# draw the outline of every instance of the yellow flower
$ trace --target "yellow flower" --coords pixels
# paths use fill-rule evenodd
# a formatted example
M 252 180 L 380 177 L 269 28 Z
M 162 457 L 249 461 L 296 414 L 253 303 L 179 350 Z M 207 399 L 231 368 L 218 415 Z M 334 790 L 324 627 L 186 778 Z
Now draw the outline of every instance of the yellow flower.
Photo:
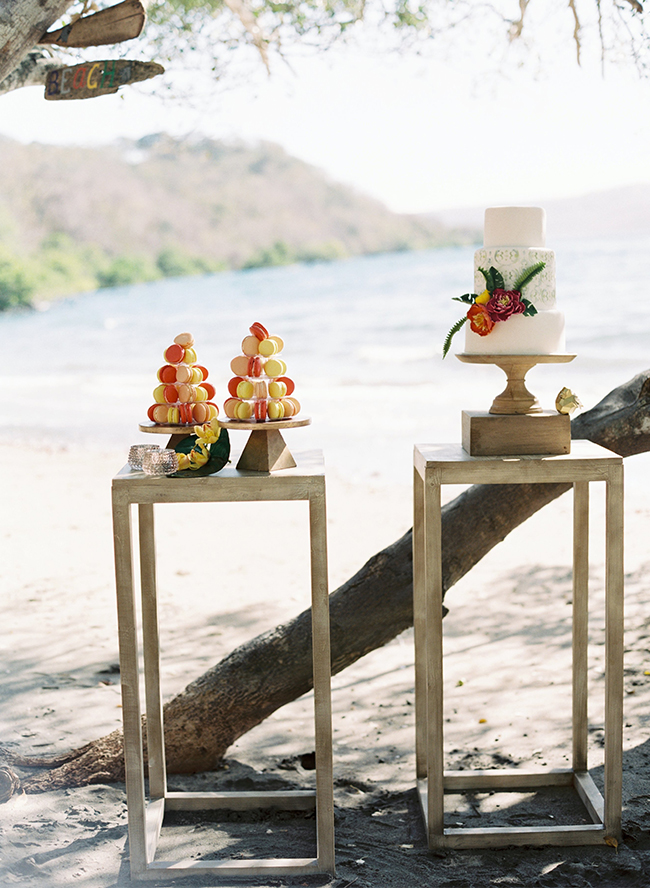
M 178 453 L 179 470 L 183 470 L 187 469 L 196 470 L 205 465 L 208 461 L 210 456 L 208 446 L 214 443 L 218 440 L 221 430 L 216 418 L 211 421 L 201 426 L 194 426 L 193 433 L 197 436 L 197 440 L 191 451 L 187 454 Z
M 485 304 L 491 299 L 491 295 L 487 289 L 477 296 L 475 300 L 475 304 Z
M 199 440 L 197 443 L 210 444 L 214 443 L 218 440 L 221 430 L 219 426 L 212 421 L 201 426 L 194 426 L 194 432 Z
M 209 454 L 205 445 L 199 445 L 201 449 L 193 448 L 189 455 L 190 463 L 189 469 L 197 470 L 207 463 L 209 458 Z
M 178 463 L 179 467 L 179 471 L 182 470 L 188 469 L 191 467 L 190 456 L 189 454 L 177 453 Z

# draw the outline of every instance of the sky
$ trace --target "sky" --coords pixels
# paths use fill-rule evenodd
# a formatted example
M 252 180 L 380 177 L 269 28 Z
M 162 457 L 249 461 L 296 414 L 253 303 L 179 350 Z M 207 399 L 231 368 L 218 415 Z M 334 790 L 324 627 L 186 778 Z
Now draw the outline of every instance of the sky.
M 420 58 L 410 54 L 380 54 L 353 46 L 293 60 L 291 68 L 281 62 L 274 65 L 270 79 L 260 67 L 249 80 L 226 89 L 201 81 L 190 101 L 171 101 L 155 82 L 122 89 L 119 95 L 72 102 L 45 102 L 42 87 L 30 87 L 0 97 L 0 134 L 19 140 L 69 144 L 98 144 L 164 130 L 178 136 L 193 132 L 217 138 L 265 139 L 281 144 L 288 152 L 324 170 L 332 178 L 375 197 L 397 212 L 432 212 L 446 208 L 528 202 L 562 198 L 650 180 L 650 80 L 642 79 L 632 67 L 609 66 L 603 75 L 595 53 L 579 68 L 570 38 L 558 53 L 527 60 L 525 45 L 513 58 L 504 39 L 491 59 L 486 45 L 464 53 L 454 47 Z

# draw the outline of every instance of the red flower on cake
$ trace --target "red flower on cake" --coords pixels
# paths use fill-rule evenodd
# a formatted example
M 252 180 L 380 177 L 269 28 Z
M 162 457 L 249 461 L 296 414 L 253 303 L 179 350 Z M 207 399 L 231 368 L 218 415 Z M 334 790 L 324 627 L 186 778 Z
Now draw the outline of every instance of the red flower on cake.
M 509 291 L 502 289 L 494 289 L 491 297 L 486 305 L 487 311 L 494 322 L 504 321 L 513 315 L 524 312 L 526 307 L 522 301 L 520 292 L 515 290 Z
M 472 331 L 482 336 L 489 334 L 493 328 L 495 322 L 488 311 L 487 306 L 476 303 L 472 305 L 467 314 Z

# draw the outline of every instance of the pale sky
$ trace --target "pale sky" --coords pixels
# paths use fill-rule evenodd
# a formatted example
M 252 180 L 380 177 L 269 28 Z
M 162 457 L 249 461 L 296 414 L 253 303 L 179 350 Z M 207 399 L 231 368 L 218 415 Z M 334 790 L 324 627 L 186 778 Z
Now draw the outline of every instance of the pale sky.
M 211 136 L 270 140 L 281 144 L 288 152 L 326 171 L 329 176 L 378 198 L 395 211 L 423 212 L 452 207 L 541 201 L 650 180 L 650 80 L 643 80 L 631 69 L 608 68 L 603 78 L 596 60 L 578 69 L 570 46 L 560 57 L 542 63 L 539 71 L 511 64 L 499 75 L 499 62 L 479 65 L 456 51 L 443 59 L 390 55 L 382 58 L 351 48 L 293 62 L 293 71 L 278 63 L 270 80 L 261 70 L 251 82 L 222 92 L 216 85 L 198 92 L 191 106 L 162 99 L 155 80 L 146 85 L 124 88 L 119 95 L 82 101 L 46 102 L 39 86 L 0 96 L 0 133 L 23 141 L 92 144 L 164 130 L 176 135 L 195 132 Z

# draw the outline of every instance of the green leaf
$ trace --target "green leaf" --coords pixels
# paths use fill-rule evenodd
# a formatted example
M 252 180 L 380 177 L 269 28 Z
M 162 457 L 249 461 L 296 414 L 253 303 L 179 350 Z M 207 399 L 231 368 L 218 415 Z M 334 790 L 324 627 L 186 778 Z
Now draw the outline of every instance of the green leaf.
M 538 313 L 536 308 L 533 303 L 526 299 L 521 298 L 521 302 L 525 305 L 525 309 L 522 314 L 526 317 L 532 317 Z
M 495 288 L 494 280 L 492 272 L 495 270 L 492 266 L 488 271 L 481 267 L 479 267 L 478 271 L 483 274 L 486 284 L 486 288 L 491 294 Z
M 456 322 L 450 330 L 445 339 L 443 347 L 442 358 L 445 358 L 449 350 L 453 337 L 462 327 L 466 322 L 468 318 L 465 316 Z
M 452 297 L 452 301 L 458 301 L 467 304 L 473 304 L 476 298 L 477 298 L 477 294 L 464 294 L 460 297 Z
M 218 440 L 209 446 L 209 458 L 207 463 L 198 469 L 188 469 L 178 472 L 170 477 L 199 477 L 213 474 L 221 470 L 228 463 L 230 452 L 230 444 L 228 430 L 222 428 Z M 175 448 L 175 452 L 189 454 L 198 440 L 196 435 L 189 435 L 177 444 Z
M 545 268 L 546 262 L 540 261 L 527 269 L 523 270 L 513 285 L 512 289 L 520 292 L 531 280 Z
M 494 289 L 505 289 L 505 283 L 502 274 L 494 267 L 490 267 L 490 273 L 494 282 L 494 286 L 490 292 L 493 292 Z

